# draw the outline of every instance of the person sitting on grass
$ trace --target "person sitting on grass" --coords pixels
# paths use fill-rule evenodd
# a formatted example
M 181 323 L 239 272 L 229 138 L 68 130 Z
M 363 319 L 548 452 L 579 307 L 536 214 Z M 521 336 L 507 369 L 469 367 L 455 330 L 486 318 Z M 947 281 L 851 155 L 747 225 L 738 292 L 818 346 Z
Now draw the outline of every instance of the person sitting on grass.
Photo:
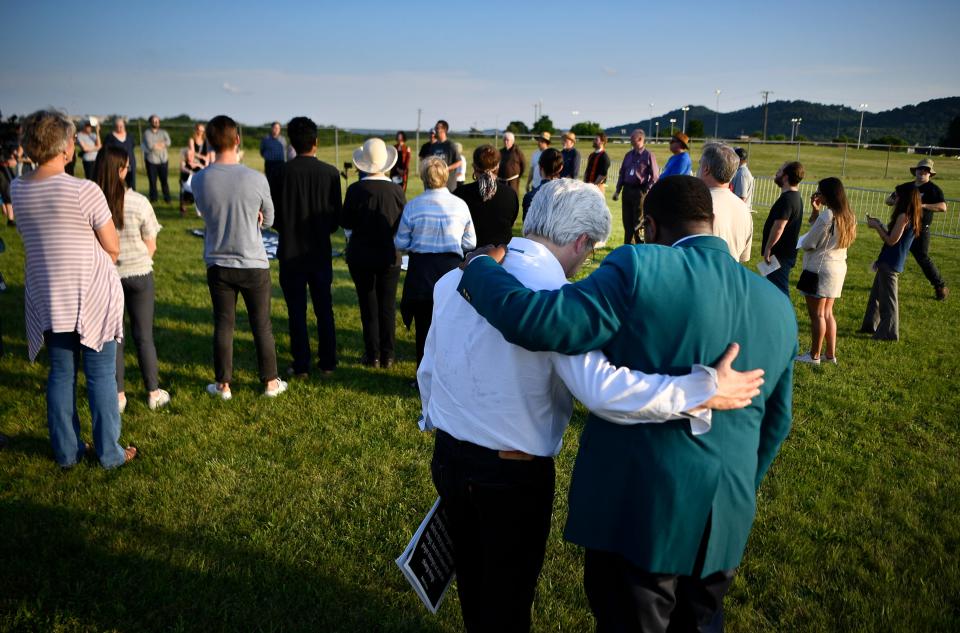
M 873 334 L 873 339 L 899 341 L 898 277 L 903 270 L 906 259 L 915 238 L 922 230 L 922 199 L 918 189 L 915 188 L 898 197 L 888 225 L 884 226 L 879 219 L 868 216 L 868 226 L 876 230 L 884 243 L 874 266 L 876 273 L 860 332 Z
M 270 266 L 259 229 L 273 225 L 274 209 L 266 176 L 239 164 L 238 153 L 240 141 L 238 124 L 228 116 L 218 115 L 207 124 L 208 139 L 216 154 L 216 162 L 193 177 L 193 190 L 197 208 L 205 222 L 204 257 L 207 267 L 207 279 L 213 307 L 214 327 L 214 365 L 216 381 L 207 386 L 207 393 L 224 400 L 230 400 L 233 363 L 233 337 L 237 296 L 242 295 L 248 311 L 256 350 L 260 379 L 265 384 L 264 397 L 275 397 L 287 390 L 287 383 L 278 376 L 275 344 L 270 317 L 271 287 Z

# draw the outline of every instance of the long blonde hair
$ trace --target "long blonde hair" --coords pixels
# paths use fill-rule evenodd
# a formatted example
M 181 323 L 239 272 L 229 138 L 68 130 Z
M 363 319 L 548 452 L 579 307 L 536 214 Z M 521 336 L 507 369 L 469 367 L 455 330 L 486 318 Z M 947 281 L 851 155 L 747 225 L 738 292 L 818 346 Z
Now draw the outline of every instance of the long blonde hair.
M 822 180 L 818 183 L 818 189 L 826 206 L 833 212 L 836 233 L 838 237 L 837 248 L 848 248 L 856 239 L 856 218 L 849 205 L 842 182 L 838 178 L 830 177 Z

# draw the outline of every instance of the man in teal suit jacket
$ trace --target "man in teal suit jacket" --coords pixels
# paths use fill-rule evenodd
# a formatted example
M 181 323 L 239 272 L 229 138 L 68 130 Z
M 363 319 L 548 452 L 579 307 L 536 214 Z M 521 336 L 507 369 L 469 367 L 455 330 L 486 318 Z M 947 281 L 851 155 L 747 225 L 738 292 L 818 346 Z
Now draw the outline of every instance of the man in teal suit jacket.
M 792 304 L 773 285 L 740 265 L 730 255 L 726 243 L 710 234 L 713 216 L 710 192 L 698 179 L 678 175 L 658 182 L 646 197 L 644 225 L 652 244 L 618 247 L 588 278 L 554 291 L 530 292 L 487 256 L 474 259 L 466 269 L 459 288 L 463 296 L 510 342 L 534 350 L 551 350 L 572 354 L 602 348 L 614 364 L 649 372 L 684 373 L 692 363 L 714 363 L 730 341 L 740 342 L 742 351 L 734 364 L 735 369 L 764 368 L 766 381 L 759 396 L 745 409 L 715 412 L 712 432 L 694 437 L 687 421 L 623 427 L 589 416 L 584 430 L 572 478 L 565 538 L 586 548 L 584 586 L 600 630 L 664 630 L 668 627 L 722 626 L 722 600 L 742 557 L 755 514 L 756 491 L 791 426 L 792 364 L 797 347 L 797 324 Z

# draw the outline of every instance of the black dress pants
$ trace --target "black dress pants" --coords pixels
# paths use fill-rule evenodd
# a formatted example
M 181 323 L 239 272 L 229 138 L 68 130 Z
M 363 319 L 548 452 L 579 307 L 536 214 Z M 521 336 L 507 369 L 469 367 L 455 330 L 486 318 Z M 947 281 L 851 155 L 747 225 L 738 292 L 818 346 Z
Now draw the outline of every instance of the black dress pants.
M 155 203 L 158 199 L 157 180 L 159 179 L 163 194 L 164 201 L 170 204 L 171 198 L 168 181 L 168 162 L 156 164 L 145 161 L 149 185 L 149 200 Z
M 543 563 L 551 516 L 555 482 L 554 460 L 548 457 L 537 457 L 527 461 L 501 458 L 497 451 L 459 440 L 442 431 L 437 431 L 435 447 L 431 468 L 435 487 L 446 505 L 457 577 L 457 589 L 460 600 L 465 629 L 472 633 L 529 631 L 532 605 L 539 576 Z
M 733 581 L 735 570 L 723 570 L 701 578 L 709 530 L 707 529 L 700 545 L 693 574 L 689 576 L 651 573 L 635 565 L 618 553 L 586 549 L 584 566 L 584 585 L 590 607 L 596 619 L 598 633 L 641 633 L 719 632 L 723 630 L 723 598 Z
M 643 191 L 638 187 L 625 186 L 622 190 L 622 219 L 624 230 L 624 244 L 635 244 L 641 242 L 639 233 L 642 222 L 643 212 L 643 202 L 645 195 Z
M 214 339 L 213 343 L 215 374 L 217 383 L 228 383 L 232 381 L 233 358 L 233 334 L 235 326 L 236 306 L 238 295 L 242 295 L 247 308 L 256 350 L 260 380 L 265 383 L 278 377 L 275 344 L 270 317 L 271 282 L 269 269 L 231 268 L 212 266 L 207 268 L 207 278 L 214 311 Z
M 929 255 L 929 250 L 931 237 L 929 226 L 924 226 L 911 245 L 910 251 L 926 277 L 933 287 L 937 289 L 944 287 L 945 283 L 941 276 L 939 271 Z
M 317 323 L 318 337 L 318 356 L 317 365 L 320 370 L 332 372 L 337 366 L 336 338 L 331 289 L 332 281 L 332 268 L 325 268 L 317 270 L 303 270 L 280 261 L 279 270 L 279 280 L 287 307 L 291 352 L 293 359 L 292 368 L 295 373 L 308 373 L 310 369 L 310 346 L 306 314 L 308 289 Z
M 95 171 L 96 161 L 91 161 L 83 160 L 82 162 L 84 174 L 84 178 L 88 180 L 95 180 Z
M 130 320 L 130 336 L 136 346 L 139 366 L 146 391 L 151 392 L 159 389 L 157 354 L 153 334 L 153 325 L 155 300 L 154 277 L 152 272 L 145 275 L 121 278 L 121 284 L 123 289 L 125 308 Z M 116 376 L 118 393 L 125 390 L 125 370 L 124 347 L 127 337 L 125 336 L 117 346 L 116 361 Z
M 365 359 L 369 361 L 379 360 L 382 365 L 395 358 L 396 304 L 396 293 L 401 269 L 399 265 L 392 265 L 377 270 L 349 264 L 349 270 L 357 292 L 364 341 Z

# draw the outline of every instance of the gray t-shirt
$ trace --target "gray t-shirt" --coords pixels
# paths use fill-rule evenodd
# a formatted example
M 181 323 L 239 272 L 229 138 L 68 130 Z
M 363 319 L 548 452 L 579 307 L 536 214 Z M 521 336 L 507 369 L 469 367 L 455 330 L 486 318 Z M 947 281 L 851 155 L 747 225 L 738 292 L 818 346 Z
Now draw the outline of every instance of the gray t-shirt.
M 164 129 L 159 129 L 155 132 L 149 127 L 143 134 L 141 147 L 146 161 L 152 164 L 162 164 L 168 162 L 168 153 L 171 143 L 171 139 L 168 133 Z M 165 145 L 161 150 L 156 146 L 161 143 Z
M 258 223 L 258 212 L 263 211 L 263 228 L 270 227 L 274 220 L 274 208 L 268 183 L 264 175 L 240 164 L 214 164 L 193 175 L 192 186 L 196 207 L 205 221 L 204 258 L 207 266 L 265 269 L 270 267 Z
M 747 165 L 741 165 L 731 182 L 731 187 L 734 193 L 744 201 L 748 208 L 752 210 L 752 199 L 754 188 L 754 178 Z

